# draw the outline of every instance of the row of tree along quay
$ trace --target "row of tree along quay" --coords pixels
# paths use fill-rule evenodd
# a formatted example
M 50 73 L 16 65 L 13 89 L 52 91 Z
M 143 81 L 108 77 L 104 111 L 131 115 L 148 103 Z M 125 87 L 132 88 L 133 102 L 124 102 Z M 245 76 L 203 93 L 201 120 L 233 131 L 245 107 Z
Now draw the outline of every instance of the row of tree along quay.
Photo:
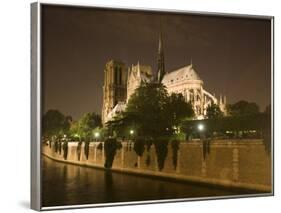
M 126 109 L 104 125 L 102 127 L 100 114 L 92 113 L 85 113 L 78 121 L 74 121 L 70 116 L 66 116 L 57 110 L 50 110 L 45 113 L 43 117 L 43 141 L 50 145 L 54 144 L 56 152 L 63 148 L 64 159 L 67 159 L 67 145 L 68 141 L 77 141 L 77 145 L 78 161 L 80 158 L 82 143 L 84 143 L 84 152 L 87 159 L 89 156 L 89 143 L 93 141 L 105 142 L 99 144 L 97 148 L 105 151 L 105 168 L 111 168 L 115 157 L 116 151 L 122 147 L 121 141 L 130 141 L 133 145 L 133 149 L 138 156 L 143 156 L 144 151 L 149 149 L 153 144 L 157 156 L 158 166 L 160 171 L 164 168 L 164 164 L 168 151 L 168 145 L 171 146 L 173 153 L 173 162 L 175 169 L 177 165 L 177 153 L 180 146 L 180 142 L 187 141 L 194 139 L 200 139 L 203 143 L 203 153 L 205 158 L 210 149 L 212 139 L 233 139 L 258 138 L 263 139 L 266 150 L 270 153 L 271 141 L 271 109 L 269 105 L 264 112 L 260 112 L 258 105 L 255 103 L 250 103 L 246 101 L 241 101 L 227 106 L 227 113 L 223 114 L 218 106 L 213 103 L 206 110 L 206 118 L 203 120 L 194 120 L 194 113 L 191 102 L 187 103 L 182 95 L 173 93 L 169 95 L 164 85 L 160 83 L 142 83 L 136 90 L 129 100 Z M 146 160 L 146 164 L 149 165 L 150 160 L 149 155 Z

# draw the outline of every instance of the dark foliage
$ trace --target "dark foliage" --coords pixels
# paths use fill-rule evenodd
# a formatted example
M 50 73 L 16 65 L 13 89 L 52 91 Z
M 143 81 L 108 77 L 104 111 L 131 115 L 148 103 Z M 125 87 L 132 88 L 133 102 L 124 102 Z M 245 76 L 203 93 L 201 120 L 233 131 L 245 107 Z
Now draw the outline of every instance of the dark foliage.
M 144 141 L 140 139 L 136 139 L 136 140 L 134 144 L 134 151 L 135 151 L 137 155 L 141 157 L 143 155 L 145 148 L 145 143 Z
M 129 129 L 132 128 L 136 131 L 135 137 L 141 137 L 145 140 L 150 139 L 154 140 L 155 138 L 164 137 L 169 138 L 173 133 L 173 126 L 178 125 L 180 121 L 186 118 L 192 117 L 194 114 L 190 103 L 186 103 L 182 95 L 176 94 L 169 96 L 165 87 L 163 84 L 153 83 L 144 83 L 139 86 L 131 97 L 128 103 L 126 110 L 121 115 L 117 116 L 114 120 L 107 123 L 108 128 L 113 129 L 119 137 L 128 137 Z
M 90 142 L 89 141 L 85 141 L 84 152 L 86 158 L 88 161 L 89 155 L 89 148 Z
M 209 119 L 215 119 L 219 118 L 223 116 L 223 114 L 218 105 L 217 105 L 213 103 L 212 104 L 208 106 L 206 112 L 208 120 Z
M 101 127 L 101 116 L 95 113 L 87 113 L 83 115 L 83 116 L 78 122 L 76 125 L 76 126 L 73 131 L 74 132 L 78 133 L 82 139 L 86 140 L 90 140 L 92 136 L 92 132 L 95 128 L 100 127 Z
M 65 161 L 67 159 L 68 151 L 68 143 L 66 140 L 63 144 L 63 157 Z
M 190 118 L 194 116 L 194 112 L 191 103 L 187 103 L 184 98 L 182 94 L 179 94 L 173 93 L 168 97 L 167 104 L 165 107 L 164 112 L 166 115 L 166 117 L 169 121 L 169 125 L 171 129 L 172 126 L 178 126 L 181 122 L 182 120 L 186 118 Z
M 173 156 L 172 156 L 174 168 L 175 169 L 177 168 L 177 164 L 178 154 L 179 146 L 180 142 L 177 140 L 172 140 L 171 143 L 171 145 Z
M 43 135 L 47 138 L 49 138 L 55 135 L 57 136 L 68 133 L 70 127 L 71 117 L 69 116 L 64 116 L 60 111 L 56 110 L 48 110 L 43 116 L 43 122 L 42 120 L 43 130 Z
M 105 162 L 104 167 L 108 169 L 110 169 L 111 168 L 113 164 L 114 158 L 116 154 L 117 149 L 120 148 L 120 143 L 118 144 L 117 140 L 114 138 L 109 138 L 104 142 L 105 158 Z
M 161 172 L 164 167 L 164 164 L 167 156 L 168 150 L 168 141 L 166 140 L 155 140 L 155 142 L 154 142 L 157 158 L 158 167 Z
M 81 150 L 82 142 L 78 142 L 77 148 L 76 153 L 77 151 L 77 157 L 78 161 L 80 161 L 81 155 Z
M 100 142 L 97 147 L 98 150 L 102 150 L 103 148 L 103 144 Z
M 228 105 L 227 110 L 230 115 L 235 116 L 243 116 L 247 115 L 258 114 L 259 112 L 259 108 L 257 104 L 255 103 L 250 103 L 246 101 L 242 100 L 234 104 L 230 105 Z
M 216 119 L 195 120 L 191 120 L 185 121 L 182 124 L 182 130 L 186 133 L 191 133 L 198 132 L 197 126 L 202 123 L 205 127 L 205 130 L 209 132 L 215 132 L 213 131 L 220 132 L 230 131 L 257 130 L 262 131 L 269 127 L 270 127 L 270 120 L 268 120 L 268 115 L 264 113 L 257 113 L 259 114 L 254 114 L 242 116 L 229 116 Z

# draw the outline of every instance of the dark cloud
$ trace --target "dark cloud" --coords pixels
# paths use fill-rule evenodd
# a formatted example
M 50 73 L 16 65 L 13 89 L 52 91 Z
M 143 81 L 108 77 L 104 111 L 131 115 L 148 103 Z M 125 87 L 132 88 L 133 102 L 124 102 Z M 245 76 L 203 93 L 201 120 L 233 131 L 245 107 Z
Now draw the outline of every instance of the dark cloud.
M 129 66 L 138 62 L 151 65 L 155 71 L 156 64 L 158 36 L 161 29 L 163 33 L 166 65 L 167 71 L 189 64 L 192 58 L 193 63 L 197 72 L 204 81 L 206 90 L 216 94 L 226 94 L 229 104 L 242 99 L 257 102 L 262 110 L 270 101 L 270 60 L 271 28 L 269 20 L 209 16 L 155 13 L 139 11 L 111 10 L 75 7 L 51 6 L 45 5 L 42 11 L 42 55 L 44 111 L 54 107 L 76 118 L 89 111 L 101 112 L 102 100 L 103 72 L 105 63 L 110 59 L 118 59 L 123 61 Z

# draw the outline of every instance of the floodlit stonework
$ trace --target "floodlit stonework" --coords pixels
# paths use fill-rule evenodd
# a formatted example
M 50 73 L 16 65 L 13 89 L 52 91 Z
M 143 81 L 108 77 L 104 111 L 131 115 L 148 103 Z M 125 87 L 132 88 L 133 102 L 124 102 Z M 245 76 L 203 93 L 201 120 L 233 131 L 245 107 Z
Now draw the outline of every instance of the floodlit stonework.
M 159 35 L 159 44 L 157 62 L 157 76 L 154 77 L 151 66 L 138 63 L 127 68 L 123 62 L 117 62 L 112 60 L 106 63 L 105 72 L 105 83 L 103 89 L 104 96 L 103 97 L 102 119 L 103 123 L 113 119 L 118 114 L 126 109 L 126 105 L 132 95 L 142 82 L 154 82 L 152 81 L 162 82 L 166 87 L 169 94 L 175 93 L 182 94 L 186 102 L 190 102 L 192 104 L 195 115 L 195 119 L 203 119 L 206 115 L 207 107 L 213 103 L 218 105 L 224 114 L 226 111 L 226 97 L 220 95 L 219 99 L 204 89 L 204 83 L 195 70 L 192 63 L 173 71 L 167 72 L 165 71 L 162 35 Z
M 194 69 L 192 64 L 181 68 L 170 72 L 165 74 L 163 78 L 162 82 L 166 87 L 169 94 L 175 93 L 182 94 L 186 102 L 190 102 L 192 104 L 196 119 L 203 119 L 206 114 L 206 110 L 208 106 L 212 103 L 217 104 L 220 108 L 222 112 L 225 112 L 226 100 L 225 96 L 223 101 L 221 95 L 219 100 L 213 95 L 212 95 L 203 88 L 204 83 Z
M 103 99 L 102 118 L 102 122 L 104 123 L 108 121 L 108 116 L 113 113 L 112 112 L 113 108 L 119 103 L 125 102 L 126 100 L 127 94 L 126 96 L 127 90 L 127 68 L 123 62 L 116 61 L 112 60 L 110 60 L 110 61 L 106 63 L 104 73 Z
M 179 149 L 177 154 L 176 169 L 173 159 L 173 149 L 168 145 L 168 151 L 163 170 L 160 171 L 157 161 L 157 155 L 153 144 L 149 150 L 145 149 L 143 156 L 139 156 L 133 151 L 128 151 L 131 146 L 133 147 L 133 143 L 126 141 L 122 142 L 122 148 L 117 150 L 112 166 L 112 170 L 144 175 L 159 177 L 168 177 L 177 180 L 194 181 L 208 184 L 212 184 L 226 187 L 241 188 L 271 192 L 271 157 L 266 153 L 262 139 L 242 139 L 237 140 L 213 140 L 210 148 L 210 152 L 205 154 L 205 159 L 203 153 L 204 145 L 202 141 L 192 141 L 180 143 Z M 105 142 L 91 142 L 89 148 L 89 158 L 87 159 L 84 152 L 77 152 L 77 142 L 69 142 L 67 158 L 65 160 L 62 155 L 55 151 L 55 146 L 43 146 L 42 151 L 46 156 L 59 161 L 80 165 L 86 165 L 90 167 L 104 168 L 105 158 L 104 144 L 101 149 L 98 149 L 98 145 Z M 150 156 L 150 163 L 147 165 L 147 157 Z M 84 142 L 81 149 L 84 150 Z
M 143 82 L 151 82 L 153 79 L 152 69 L 151 66 L 141 65 L 140 66 L 139 61 L 137 65 L 132 65 L 132 67 L 130 68 L 128 68 L 128 72 L 127 91 L 127 102 L 128 102 L 130 97 L 140 85 L 142 81 Z

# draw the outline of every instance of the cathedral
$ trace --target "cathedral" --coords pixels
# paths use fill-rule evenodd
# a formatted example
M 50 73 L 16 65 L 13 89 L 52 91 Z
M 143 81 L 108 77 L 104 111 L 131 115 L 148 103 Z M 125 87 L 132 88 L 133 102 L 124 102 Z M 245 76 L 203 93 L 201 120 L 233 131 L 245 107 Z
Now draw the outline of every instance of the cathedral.
M 106 63 L 104 73 L 103 99 L 102 118 L 103 124 L 113 119 L 116 115 L 125 110 L 130 97 L 142 82 L 151 82 L 155 81 L 160 82 L 166 86 L 168 94 L 177 93 L 181 93 L 186 101 L 192 104 L 195 115 L 195 119 L 205 119 L 207 107 L 213 103 L 218 105 L 224 114 L 226 110 L 226 97 L 220 95 L 219 99 L 207 91 L 203 88 L 204 82 L 195 71 L 192 63 L 173 71 L 166 72 L 165 65 L 163 45 L 162 34 L 160 34 L 159 39 L 157 61 L 157 76 L 154 77 L 151 66 L 147 65 L 143 65 L 138 62 L 137 64 L 127 68 L 124 62 L 112 60 Z

